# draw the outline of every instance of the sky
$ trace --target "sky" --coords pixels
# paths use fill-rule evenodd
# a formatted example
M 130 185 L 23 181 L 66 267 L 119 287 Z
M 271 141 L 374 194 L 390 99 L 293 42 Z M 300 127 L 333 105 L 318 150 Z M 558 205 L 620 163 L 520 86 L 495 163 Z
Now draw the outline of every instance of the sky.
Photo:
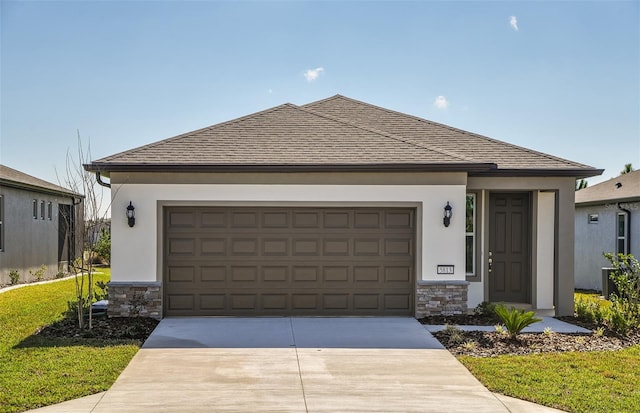
M 268 1 L 252 2 L 192 1 L 0 1 L 0 163 L 57 184 L 65 171 L 67 153 L 76 153 L 79 135 L 84 146 L 90 145 L 92 160 L 285 103 L 303 104 L 339 94 L 606 170 L 602 176 L 589 179 L 589 185 L 617 176 L 627 162 L 640 169 L 640 1 L 416 1 L 408 2 Z

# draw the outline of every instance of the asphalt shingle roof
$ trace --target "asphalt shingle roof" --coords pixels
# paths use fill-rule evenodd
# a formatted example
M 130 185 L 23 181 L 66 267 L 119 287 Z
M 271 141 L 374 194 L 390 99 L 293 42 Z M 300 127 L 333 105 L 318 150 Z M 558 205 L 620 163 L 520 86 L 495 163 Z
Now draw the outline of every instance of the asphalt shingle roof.
M 636 170 L 619 176 L 597 184 L 593 186 L 582 189 L 575 193 L 575 204 L 591 204 L 611 202 L 640 201 L 640 170 Z
M 591 167 L 519 147 L 453 128 L 337 95 L 330 98 L 302 106 L 284 104 L 267 110 L 184 134 L 97 160 L 86 166 L 89 170 L 108 171 L 189 169 L 193 170 L 246 169 L 264 169 L 291 170 L 311 168 L 342 170 L 352 168 L 384 169 L 463 170 L 475 173 L 495 172 L 500 170 L 557 171 L 561 174 L 573 174 L 577 176 L 593 176 L 602 172 Z
M 83 196 L 61 186 L 48 182 L 11 168 L 4 165 L 0 165 L 0 184 L 43 192 L 67 195 L 77 197 L 81 197 Z

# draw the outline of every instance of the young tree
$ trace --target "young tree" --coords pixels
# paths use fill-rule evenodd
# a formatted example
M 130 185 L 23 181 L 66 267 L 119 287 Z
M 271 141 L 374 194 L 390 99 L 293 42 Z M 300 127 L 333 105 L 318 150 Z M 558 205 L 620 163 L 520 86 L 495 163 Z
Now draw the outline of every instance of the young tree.
M 67 152 L 65 171 L 64 176 L 58 178 L 62 185 L 75 192 L 85 197 L 76 207 L 81 208 L 85 227 L 79 234 L 82 238 L 80 242 L 83 250 L 81 256 L 69 265 L 75 274 L 75 287 L 77 306 L 78 327 L 92 329 L 92 319 L 91 306 L 94 296 L 93 278 L 94 272 L 94 257 L 100 236 L 101 224 L 104 220 L 108 212 L 108 206 L 103 210 L 103 192 L 97 184 L 95 175 L 83 169 L 83 164 L 90 163 L 91 159 L 90 141 L 85 148 L 78 131 L 76 153 Z M 88 310 L 88 324 L 85 325 L 85 310 Z
M 633 168 L 631 163 L 627 163 L 629 164 L 625 164 L 624 168 L 621 172 L 621 174 L 626 174 L 631 172 L 634 171 L 634 168 Z
M 588 185 L 587 181 L 584 179 L 577 179 L 575 189 L 577 191 L 586 188 Z

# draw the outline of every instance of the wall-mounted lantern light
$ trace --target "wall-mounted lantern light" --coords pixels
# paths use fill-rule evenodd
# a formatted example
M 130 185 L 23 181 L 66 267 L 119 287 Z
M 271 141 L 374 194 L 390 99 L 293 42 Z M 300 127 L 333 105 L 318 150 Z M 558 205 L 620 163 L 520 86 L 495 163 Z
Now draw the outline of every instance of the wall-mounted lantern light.
M 129 227 L 133 227 L 135 224 L 135 213 L 134 211 L 135 209 L 131 201 L 130 202 L 129 206 L 127 206 L 126 210 L 126 214 L 128 221 L 128 223 Z
M 444 208 L 444 217 L 443 222 L 445 227 L 447 227 L 450 225 L 450 221 L 452 216 L 452 208 L 448 201 L 446 205 Z

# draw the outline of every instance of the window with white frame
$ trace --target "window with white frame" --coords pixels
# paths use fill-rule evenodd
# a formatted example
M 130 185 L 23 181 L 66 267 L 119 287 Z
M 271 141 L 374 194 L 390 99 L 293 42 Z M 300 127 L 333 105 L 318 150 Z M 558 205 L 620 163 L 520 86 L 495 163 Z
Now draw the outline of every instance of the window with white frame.
M 53 214 L 53 206 L 51 201 L 49 201 L 47 205 L 47 216 L 48 220 L 52 220 Z
M 33 219 L 38 219 L 38 203 L 37 199 L 33 199 L 32 204 L 32 213 Z
M 627 217 L 626 213 L 618 213 L 617 216 L 616 228 L 617 234 L 617 253 L 622 254 L 628 254 L 627 245 L 628 232 Z
M 475 267 L 476 259 L 476 194 L 470 193 L 466 197 L 466 221 L 465 225 L 466 237 L 466 275 L 475 275 L 476 271 Z
M 40 216 L 43 221 L 45 218 L 45 201 L 43 200 L 41 200 L 40 205 Z
M 588 223 L 591 224 L 597 224 L 599 221 L 599 214 L 595 213 L 591 214 L 588 214 Z

